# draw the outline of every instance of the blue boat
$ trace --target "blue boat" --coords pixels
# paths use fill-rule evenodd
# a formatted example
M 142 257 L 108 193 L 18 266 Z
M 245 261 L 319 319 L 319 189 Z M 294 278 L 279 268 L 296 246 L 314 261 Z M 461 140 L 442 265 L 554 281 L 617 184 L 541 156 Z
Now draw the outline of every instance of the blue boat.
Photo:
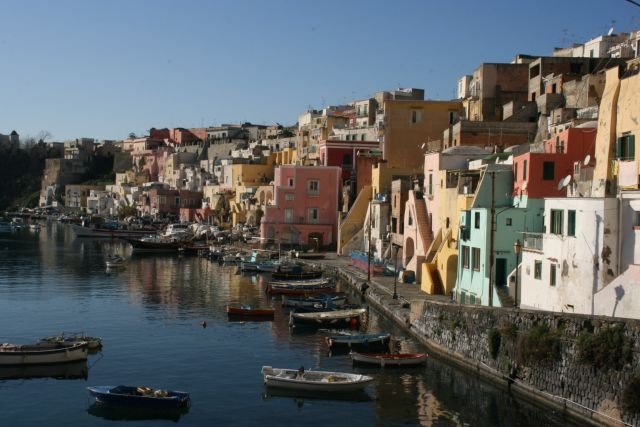
M 190 404 L 190 398 L 189 393 L 180 391 L 162 390 L 154 390 L 147 387 L 140 387 L 119 385 L 121 386 L 96 386 L 87 388 L 91 396 L 95 397 L 97 403 L 106 404 L 116 406 L 122 406 L 142 408 L 167 409 L 176 409 L 188 407 Z

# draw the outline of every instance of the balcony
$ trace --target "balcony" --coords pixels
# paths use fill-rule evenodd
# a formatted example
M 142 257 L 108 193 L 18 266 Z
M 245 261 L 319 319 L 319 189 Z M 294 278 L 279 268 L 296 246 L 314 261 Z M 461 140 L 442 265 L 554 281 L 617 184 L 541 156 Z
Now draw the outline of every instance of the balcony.
M 523 234 L 523 250 L 528 251 L 543 252 L 543 239 L 544 233 L 532 233 L 528 232 Z

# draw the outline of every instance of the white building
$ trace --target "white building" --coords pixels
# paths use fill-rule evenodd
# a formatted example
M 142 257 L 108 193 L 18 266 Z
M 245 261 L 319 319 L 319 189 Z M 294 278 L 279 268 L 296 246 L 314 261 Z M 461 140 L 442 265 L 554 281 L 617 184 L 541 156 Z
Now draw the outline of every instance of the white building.
M 617 198 L 547 198 L 545 200 L 544 233 L 524 233 L 523 238 L 524 243 L 519 273 L 520 307 L 547 311 L 595 314 L 595 295 L 617 276 L 617 247 L 618 223 L 616 216 L 610 213 L 617 211 Z

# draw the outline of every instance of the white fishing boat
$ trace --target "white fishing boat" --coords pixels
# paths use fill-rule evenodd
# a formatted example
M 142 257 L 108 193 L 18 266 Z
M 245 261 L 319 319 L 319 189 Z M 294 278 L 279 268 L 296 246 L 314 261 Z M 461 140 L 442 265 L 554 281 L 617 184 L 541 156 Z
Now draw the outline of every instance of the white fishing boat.
M 338 324 L 346 323 L 359 322 L 361 317 L 367 312 L 367 308 L 355 308 L 353 309 L 336 310 L 317 312 L 308 312 L 298 313 L 294 312 L 290 313 L 290 325 L 302 325 L 325 326 L 334 326 Z
M 69 343 L 63 342 L 42 342 L 22 345 L 5 343 L 0 345 L 0 365 L 20 365 L 43 364 L 61 363 L 72 362 L 80 360 L 86 360 L 88 355 L 88 345 L 85 341 Z
M 271 387 L 285 388 L 295 390 L 321 392 L 332 392 L 357 391 L 361 390 L 369 383 L 373 381 L 372 377 L 359 374 L 311 370 L 274 368 L 270 366 L 263 366 L 262 369 L 264 384 Z

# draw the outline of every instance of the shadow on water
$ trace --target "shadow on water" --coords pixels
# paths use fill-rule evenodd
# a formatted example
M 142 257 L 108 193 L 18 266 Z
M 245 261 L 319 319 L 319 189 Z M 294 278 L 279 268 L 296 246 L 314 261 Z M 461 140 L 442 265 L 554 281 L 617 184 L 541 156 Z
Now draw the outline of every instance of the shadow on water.
M 173 409 L 162 409 L 138 408 L 115 406 L 95 402 L 89 406 L 87 412 L 93 416 L 113 421 L 122 420 L 134 421 L 143 420 L 166 420 L 177 421 L 188 412 L 189 408 Z

